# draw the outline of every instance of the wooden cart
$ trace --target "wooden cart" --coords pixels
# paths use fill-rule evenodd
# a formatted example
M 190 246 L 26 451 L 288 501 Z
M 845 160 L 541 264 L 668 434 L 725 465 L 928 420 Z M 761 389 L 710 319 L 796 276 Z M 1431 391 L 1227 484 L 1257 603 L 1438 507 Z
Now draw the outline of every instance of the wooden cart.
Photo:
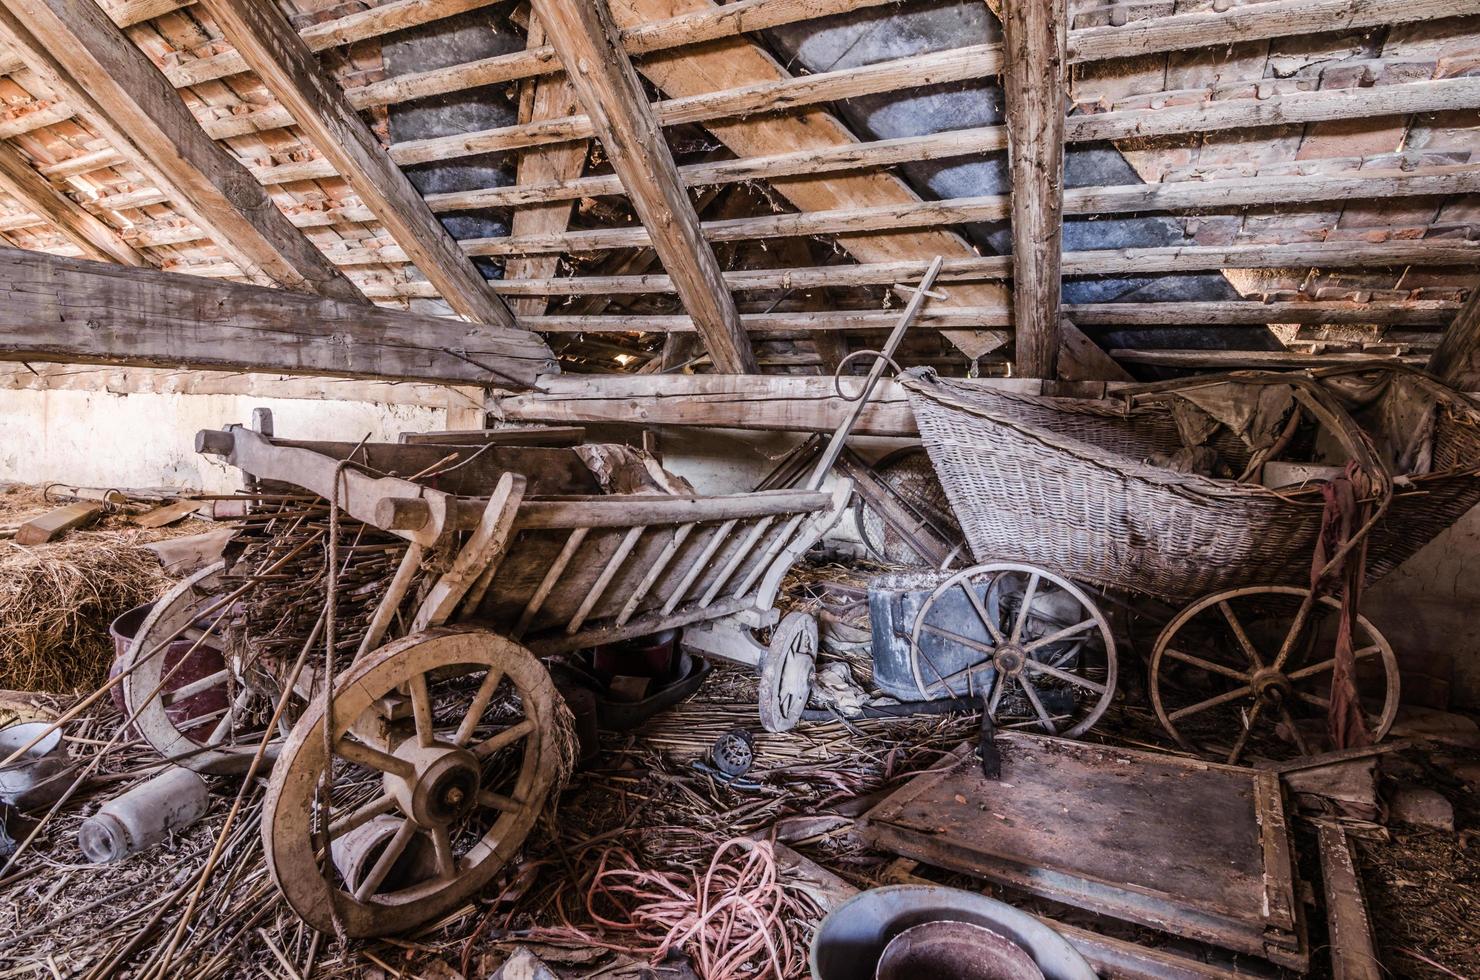
M 335 520 L 360 522 L 407 543 L 356 650 L 339 651 L 331 668 L 321 636 L 310 636 L 292 676 L 278 684 L 265 682 L 216 630 L 240 596 L 220 564 L 199 573 L 162 600 L 135 639 L 124 693 L 142 733 L 168 759 L 211 773 L 241 773 L 264 743 L 274 767 L 261 821 L 268 862 L 290 905 L 314 927 L 360 936 L 394 933 L 450 912 L 487 883 L 521 846 L 570 756 L 564 707 L 540 658 L 682 627 L 690 650 L 759 669 L 761 720 L 772 731 L 794 726 L 807 702 L 817 645 L 815 621 L 801 613 L 781 619 L 772 605 L 786 571 L 840 518 L 852 490 L 845 482 L 831 492 L 773 491 L 730 496 L 601 494 L 574 447 L 290 443 L 244 427 L 200 433 L 196 447 L 241 469 L 255 486 L 298 488 L 338 504 Z M 215 655 L 217 668 L 182 686 L 169 678 L 182 661 L 167 650 L 182 642 Z M 203 720 L 171 709 L 213 690 L 226 710 Z M 409 479 L 380 473 L 421 473 L 440 458 L 437 478 Z M 276 589 L 278 562 L 253 580 Z M 288 731 L 282 705 L 290 700 L 298 717 Z M 774 627 L 768 645 L 751 632 Z

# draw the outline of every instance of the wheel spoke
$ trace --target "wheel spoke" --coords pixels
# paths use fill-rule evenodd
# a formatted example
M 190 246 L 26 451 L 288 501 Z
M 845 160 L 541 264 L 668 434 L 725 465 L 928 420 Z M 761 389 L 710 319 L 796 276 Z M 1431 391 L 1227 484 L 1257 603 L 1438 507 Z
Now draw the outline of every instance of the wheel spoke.
M 1006 683 L 1006 675 L 999 671 L 995 677 L 990 695 L 987 702 L 986 709 L 988 716 L 994 718 L 1004 692 Z
M 1198 667 L 1206 671 L 1224 676 L 1231 679 L 1245 683 L 1249 682 L 1251 676 L 1247 673 L 1242 673 L 1223 665 L 1168 647 L 1163 650 L 1164 655 Z
M 342 738 L 336 744 L 334 750 L 335 754 L 357 765 L 409 779 L 415 775 L 415 766 L 410 762 L 360 742 Z
M 248 688 L 244 686 L 223 717 L 207 739 L 205 745 L 215 746 L 227 740 L 228 736 L 232 734 L 237 714 L 245 709 L 254 693 Z
M 352 894 L 356 901 L 364 902 L 374 894 L 389 874 L 397 860 L 401 857 L 418 828 L 412 820 L 407 819 L 402 822 L 400 827 L 365 878 Z
M 1226 760 L 1226 764 L 1234 765 L 1242 754 L 1250 736 L 1258 720 L 1263 702 L 1256 700 L 1248 712 L 1247 720 Z
M 484 790 L 479 793 L 478 802 L 485 807 L 498 810 L 507 813 L 519 813 L 525 809 L 525 804 L 516 799 L 496 793 L 492 791 Z
M 1025 668 L 1036 673 L 1041 673 L 1090 690 L 1102 695 L 1107 691 L 1106 686 L 1086 678 L 1050 665 L 1029 659 L 1024 664 Z
M 1097 625 L 1097 619 L 1090 618 L 1073 625 L 1066 627 L 1044 637 L 1039 638 L 1025 645 L 1023 649 L 1025 653 L 1031 653 L 1039 648 L 1059 642 L 1083 632 Z
M 1307 594 L 1304 599 L 1279 649 L 1278 653 L 1272 666 L 1276 670 L 1282 670 L 1291 653 L 1300 634 L 1304 629 L 1307 621 L 1316 601 L 1312 594 Z
M 513 744 L 533 732 L 535 728 L 534 720 L 526 719 L 500 732 L 483 742 L 475 746 L 472 750 L 475 755 L 481 759 L 485 759 L 502 749 Z
M 445 827 L 434 827 L 431 831 L 435 852 L 438 875 L 444 879 L 449 879 L 455 876 L 457 872 L 456 861 L 449 833 Z
M 1293 716 L 1286 705 L 1280 704 L 1280 710 L 1281 720 L 1289 729 L 1299 751 L 1303 755 L 1312 755 L 1310 749 Z
M 330 825 L 329 836 L 331 840 L 339 837 L 367 823 L 376 817 L 388 813 L 396 807 L 395 799 L 387 793 L 334 820 Z
M 1023 629 L 1026 623 L 1031 605 L 1037 591 L 1041 576 L 1036 572 L 1032 572 L 1030 576 L 1012 631 L 1011 638 L 1012 643 L 1020 643 Z
M 1045 730 L 1051 735 L 1057 734 L 1057 730 L 1050 716 L 1043 705 L 1035 688 L 1025 675 L 1018 674 L 1015 678 L 1031 703 Z
M 409 679 L 408 684 L 412 705 L 417 739 L 421 747 L 430 748 L 435 742 L 435 730 L 431 702 L 425 674 L 417 673 Z
M 502 672 L 490 668 L 475 695 L 471 705 L 462 720 L 453 741 L 459 747 L 465 746 L 471 738 L 480 720 L 499 684 L 502 680 Z
M 990 657 L 996 654 L 995 648 L 982 642 L 942 628 L 933 626 L 927 623 L 923 627 L 924 631 L 943 638 L 951 640 L 961 645 L 985 654 Z
M 1335 665 L 1335 659 L 1333 658 L 1320 663 L 1289 673 L 1288 678 L 1292 682 L 1305 679 L 1333 669 Z M 1373 645 L 1354 652 L 1354 661 L 1359 661 L 1380 654 L 1381 647 Z
M 1301 691 L 1294 691 L 1295 696 L 1307 703 L 1325 710 L 1329 710 L 1330 706 L 1330 700 L 1321 696 Z
M 970 680 L 977 673 L 991 666 L 989 662 L 983 661 L 965 668 L 939 680 L 928 688 L 928 692 L 934 692 L 942 688 L 950 690 L 951 684 L 963 678 Z
M 161 705 L 167 707 L 193 696 L 212 689 L 225 683 L 231 676 L 229 670 L 224 669 L 171 691 L 165 691 L 160 694 L 159 699 Z
M 1169 713 L 1168 718 L 1173 721 L 1193 715 L 1245 697 L 1252 697 L 1254 693 L 1252 687 L 1241 687 Z
M 997 625 L 993 622 L 981 599 L 967 581 L 963 580 L 958 586 L 966 594 L 973 609 L 995 644 L 1002 644 L 1006 640 Z
M 1264 666 L 1263 661 L 1229 603 L 1225 600 L 1218 603 L 1220 609 L 1230 628 L 1233 632 L 1239 644 L 1250 660 L 1254 668 L 1259 669 Z

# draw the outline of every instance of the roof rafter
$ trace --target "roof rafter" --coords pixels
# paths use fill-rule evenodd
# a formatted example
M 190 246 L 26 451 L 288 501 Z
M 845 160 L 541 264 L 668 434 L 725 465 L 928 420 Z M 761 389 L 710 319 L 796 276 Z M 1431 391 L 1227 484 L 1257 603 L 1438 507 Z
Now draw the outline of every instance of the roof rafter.
M 310 141 L 326 156 L 412 261 L 458 313 L 471 320 L 514 327 L 514 316 L 505 303 L 489 289 L 486 280 L 428 208 L 425 201 L 390 158 L 373 133 L 347 101 L 340 87 L 321 70 L 317 58 L 274 4 L 248 0 L 200 0 L 242 58 L 295 119 Z
M 34 169 L 30 161 L 8 142 L 0 142 L 0 187 L 29 210 L 54 225 L 83 252 L 84 257 L 103 262 L 115 262 L 132 266 L 145 266 L 149 263 L 142 254 L 124 240 L 117 231 L 64 194 Z
M 363 295 L 281 213 L 266 192 L 231 154 L 210 139 L 157 68 L 92 0 L 9 0 L 0 10 L 0 32 L 48 87 L 162 189 L 168 188 L 171 202 L 183 215 L 210 234 L 215 244 L 250 277 L 341 299 L 363 301 Z
M 605 0 L 534 0 L 534 8 L 567 70 L 567 77 L 592 121 L 595 130 L 634 207 L 649 231 L 650 241 L 673 280 L 679 298 L 692 317 L 717 368 L 726 373 L 757 373 L 758 366 L 712 249 L 705 240 L 690 197 L 678 177 L 676 165 L 636 73 L 619 40 L 619 32 Z

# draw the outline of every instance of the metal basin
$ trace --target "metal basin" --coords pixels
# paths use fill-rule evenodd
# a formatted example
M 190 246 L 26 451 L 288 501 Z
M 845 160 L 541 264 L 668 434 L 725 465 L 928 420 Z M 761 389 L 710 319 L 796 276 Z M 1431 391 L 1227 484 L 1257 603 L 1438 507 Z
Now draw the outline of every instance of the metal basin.
M 814 980 L 855 980 L 874 976 L 890 943 L 911 928 L 927 923 L 958 922 L 984 927 L 1024 951 L 1046 980 L 1096 980 L 1096 974 L 1085 959 L 1062 936 L 1033 917 L 999 901 L 963 890 L 927 885 L 899 885 L 868 890 L 840 906 L 824 919 L 813 941 L 809 963 Z M 911 980 L 928 980 L 923 970 L 909 974 Z

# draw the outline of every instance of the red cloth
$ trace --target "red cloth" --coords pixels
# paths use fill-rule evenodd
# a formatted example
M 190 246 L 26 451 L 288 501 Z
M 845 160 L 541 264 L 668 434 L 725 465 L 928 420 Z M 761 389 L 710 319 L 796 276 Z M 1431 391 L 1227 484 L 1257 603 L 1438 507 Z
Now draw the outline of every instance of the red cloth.
M 1325 505 L 1312 568 L 1312 588 L 1318 596 L 1332 590 L 1340 599 L 1340 615 L 1331 681 L 1328 732 L 1333 749 L 1351 748 L 1372 744 L 1372 737 L 1362 713 L 1355 677 L 1356 665 L 1353 630 L 1364 586 L 1367 543 L 1365 539 L 1343 558 L 1340 565 L 1326 572 L 1331 559 L 1371 517 L 1370 499 L 1372 488 L 1370 478 L 1354 462 L 1348 464 L 1343 474 L 1327 483 L 1322 489 Z

